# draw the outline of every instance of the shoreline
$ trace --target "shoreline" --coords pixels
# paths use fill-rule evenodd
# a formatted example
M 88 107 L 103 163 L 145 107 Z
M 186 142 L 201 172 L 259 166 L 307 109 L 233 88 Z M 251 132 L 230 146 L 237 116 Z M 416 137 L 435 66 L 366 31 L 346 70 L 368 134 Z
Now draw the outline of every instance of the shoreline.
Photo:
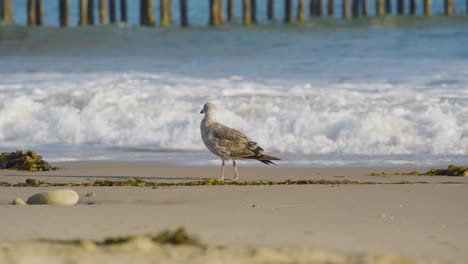
M 57 166 L 57 170 L 40 172 L 29 172 L 13 170 L 0 170 L 0 182 L 16 183 L 31 178 L 49 182 L 72 183 L 101 179 L 122 180 L 133 178 L 163 182 L 179 182 L 193 180 L 218 179 L 220 175 L 220 166 L 181 166 L 165 165 L 144 161 L 69 161 L 65 162 L 55 162 L 51 165 Z M 295 168 L 267 166 L 261 167 L 245 167 L 239 166 L 240 181 L 251 181 L 260 180 L 269 181 L 302 180 L 318 180 L 323 179 L 336 180 L 345 179 L 349 180 L 387 183 L 408 181 L 413 182 L 419 182 L 424 181 L 429 183 L 460 182 L 464 183 L 468 182 L 467 177 L 421 175 L 431 169 L 431 167 L 422 166 L 418 167 L 360 167 L 312 168 Z M 226 164 L 226 179 L 233 178 L 232 166 Z M 416 170 L 420 175 L 407 175 Z M 386 173 L 382 175 L 372 175 L 373 173 L 380 174 Z
M 316 179 L 370 181 L 382 183 L 369 185 L 351 184 L 250 186 L 142 187 L 65 187 L 77 191 L 81 201 L 75 206 L 17 206 L 9 204 L 16 198 L 26 198 L 35 193 L 57 189 L 64 187 L 0 187 L 0 213 L 2 220 L 0 227 L 0 242 L 26 247 L 37 238 L 62 239 L 102 239 L 115 236 L 152 234 L 168 228 L 185 227 L 189 233 L 197 234 L 207 245 L 218 245 L 227 247 L 319 249 L 349 255 L 387 255 L 434 260 L 447 260 L 466 261 L 468 257 L 468 244 L 466 220 L 468 216 L 465 203 L 468 197 L 468 177 L 391 175 L 370 176 L 372 172 L 396 173 L 417 170 L 424 173 L 429 168 L 257 168 L 239 167 L 240 181 L 261 180 L 291 180 Z M 61 183 L 76 183 L 99 179 L 124 180 L 131 177 L 160 182 L 179 182 L 219 178 L 220 169 L 212 167 L 180 167 L 164 166 L 142 162 L 63 162 L 53 164 L 59 167 L 57 171 L 31 173 L 0 169 L 0 182 L 18 183 L 30 178 L 43 181 Z M 232 168 L 228 167 L 226 171 L 228 178 L 232 177 Z M 387 184 L 408 180 L 409 184 Z M 85 196 L 93 191 L 95 197 Z M 429 184 L 410 184 L 423 181 Z M 445 184 L 453 181 L 460 184 Z

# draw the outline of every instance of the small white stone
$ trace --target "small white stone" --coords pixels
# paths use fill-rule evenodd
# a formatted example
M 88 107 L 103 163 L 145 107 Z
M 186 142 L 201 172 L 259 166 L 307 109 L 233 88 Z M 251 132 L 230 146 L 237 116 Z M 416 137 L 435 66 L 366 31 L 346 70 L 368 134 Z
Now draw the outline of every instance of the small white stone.
M 27 203 L 30 204 L 38 204 L 59 205 L 73 205 L 77 204 L 79 199 L 79 195 L 75 191 L 68 189 L 60 189 L 62 190 L 57 190 L 35 194 L 28 198 Z
M 20 198 L 16 198 L 13 202 L 13 205 L 27 205 L 27 204 L 24 200 Z

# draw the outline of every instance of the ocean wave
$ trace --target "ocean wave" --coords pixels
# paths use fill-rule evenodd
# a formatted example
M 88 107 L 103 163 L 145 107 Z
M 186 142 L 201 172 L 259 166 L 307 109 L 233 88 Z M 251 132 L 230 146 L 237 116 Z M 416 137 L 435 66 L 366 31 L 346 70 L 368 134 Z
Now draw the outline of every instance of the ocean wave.
M 218 120 L 245 133 L 267 150 L 284 153 L 325 154 L 331 153 L 352 154 L 417 154 L 468 155 L 468 94 L 465 89 L 468 78 L 463 72 L 458 76 L 433 75 L 423 79 L 410 79 L 396 83 L 375 80 L 321 83 L 262 80 L 236 76 L 220 78 L 205 78 L 172 74 L 140 72 L 65 73 L 61 72 L 7 73 L 0 74 L 0 146 L 25 146 L 50 144 L 93 145 L 124 147 L 148 147 L 158 149 L 174 149 L 199 150 L 204 149 L 199 130 L 199 124 L 202 116 L 198 113 L 205 102 L 217 103 L 219 109 Z M 456 83 L 449 79 L 458 78 Z

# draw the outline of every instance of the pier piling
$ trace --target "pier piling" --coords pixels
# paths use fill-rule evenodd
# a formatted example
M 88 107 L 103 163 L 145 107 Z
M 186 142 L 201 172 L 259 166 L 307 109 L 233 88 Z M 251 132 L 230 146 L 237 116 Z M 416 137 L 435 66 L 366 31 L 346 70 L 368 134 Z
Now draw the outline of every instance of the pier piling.
M 312 17 L 316 15 L 316 0 L 310 0 L 309 7 L 309 15 Z
M 116 9 L 116 0 L 109 0 L 109 9 L 110 19 L 110 23 L 115 23 L 117 22 Z
M 80 0 L 79 3 L 79 24 L 80 26 L 84 26 L 88 24 L 87 22 L 88 14 L 87 16 L 88 6 L 88 0 Z
M 3 0 L 1 3 L 1 19 L 6 22 L 10 23 L 14 23 L 14 11 L 13 0 Z
M 146 26 L 153 26 L 157 23 L 156 22 L 154 14 L 154 5 L 153 0 L 140 0 L 140 21 L 141 25 Z
M 417 0 L 410 0 L 409 13 L 411 15 L 416 15 L 417 7 Z
M 243 22 L 246 26 L 247 25 L 251 24 L 252 20 L 251 22 L 251 4 L 250 0 L 244 0 L 242 1 L 243 5 L 242 7 L 243 13 Z
M 100 23 L 103 24 L 107 24 L 108 22 L 108 15 L 107 0 L 99 0 L 99 11 Z
M 446 16 L 450 16 L 454 15 L 454 0 L 444 0 L 444 4 L 445 14 Z
M 96 15 L 99 14 L 99 23 L 104 24 L 109 23 L 128 22 L 127 0 L 84 0 L 72 1 L 78 4 L 78 11 L 70 6 L 72 0 L 54 0 L 59 2 L 59 23 L 61 27 L 71 27 L 71 13 L 78 14 L 78 26 L 93 25 L 98 23 Z M 375 0 L 375 4 L 365 0 L 342 0 L 342 19 L 347 20 L 353 17 L 368 16 L 374 13 L 370 6 L 375 7 L 375 16 L 391 15 L 393 7 L 395 15 L 418 15 L 418 0 L 393 0 Z M 243 24 L 257 23 L 257 0 L 219 0 L 209 0 L 209 24 L 215 26 L 223 24 L 227 21 L 233 24 L 236 20 L 235 7 L 237 1 L 242 3 L 242 15 Z M 334 16 L 335 0 L 284 0 L 284 23 L 301 22 L 307 21 L 307 16 L 323 16 L 327 7 L 327 16 Z M 26 16 L 28 26 L 39 26 L 44 25 L 45 2 L 49 5 L 49 1 L 39 0 L 23 0 L 27 11 Z M 140 25 L 145 26 L 154 26 L 157 19 L 154 14 L 155 0 L 140 0 Z M 169 27 L 173 22 L 173 0 L 159 0 L 161 27 Z M 14 6 L 15 0 L 0 0 L 0 20 L 7 23 L 14 23 Z M 180 14 L 180 26 L 184 27 L 189 25 L 188 18 L 188 0 L 179 0 Z M 265 11 L 267 20 L 271 21 L 275 19 L 275 0 L 262 0 L 261 3 L 267 3 L 266 10 L 261 7 L 261 16 Z M 443 0 L 443 11 L 446 16 L 452 16 L 456 14 L 455 0 Z M 432 0 L 422 0 L 423 16 L 432 16 Z M 468 15 L 468 0 L 466 0 L 466 11 Z M 98 11 L 94 9 L 98 6 Z
M 327 12 L 328 16 L 333 16 L 334 14 L 334 0 L 328 0 Z
M 224 24 L 225 23 L 224 0 L 218 0 L 218 14 L 219 18 L 218 19 L 220 24 Z
M 324 16 L 323 4 L 323 0 L 317 0 L 317 16 L 322 17 L 320 16 Z
M 170 24 L 173 24 L 173 0 L 168 0 L 168 8 L 169 18 Z
M 180 12 L 181 22 L 181 26 L 185 27 L 189 26 L 188 17 L 188 12 L 187 0 L 180 0 Z
M 127 8 L 127 0 L 121 0 L 120 3 L 121 20 L 122 23 L 128 23 Z
M 323 14 L 323 9 L 322 0 L 311 0 L 310 3 L 310 8 L 309 6 L 310 11 L 310 15 L 313 16 L 322 16 Z
M 36 25 L 36 1 L 34 0 L 28 0 L 27 3 L 28 22 L 28 24 L 29 26 Z
M 268 0 L 267 5 L 267 19 L 271 21 L 272 20 L 274 20 L 274 0 Z
M 405 6 L 405 0 L 397 0 L 397 14 L 400 15 L 404 15 L 406 13 Z
M 170 15 L 171 10 L 170 5 L 172 4 L 171 1 L 167 0 L 160 0 L 160 23 L 162 27 L 169 27 L 171 23 L 171 13 Z
M 87 19 L 88 25 L 93 25 L 95 24 L 94 7 L 94 0 L 88 0 L 87 9 Z
M 209 24 L 213 26 L 216 26 L 220 24 L 219 17 L 219 4 L 218 0 L 210 0 L 210 7 L 209 5 L 210 13 Z
M 359 17 L 359 4 L 360 0 L 352 0 L 352 16 L 355 17 Z
M 432 0 L 424 0 L 424 15 L 427 16 L 431 16 L 432 14 Z
M 350 7 L 349 0 L 343 0 L 342 15 L 343 19 L 345 20 L 349 20 L 351 16 L 350 15 Z
M 251 19 L 252 23 L 256 24 L 257 22 L 257 1 L 255 0 L 251 0 Z
M 293 3 L 292 0 L 285 0 L 285 4 L 284 11 L 285 9 L 284 22 L 287 23 L 291 23 L 292 21 L 292 7 Z
M 362 0 L 362 15 L 364 16 L 368 16 L 370 15 L 369 6 L 369 0 Z
M 140 24 L 144 26 L 145 25 L 147 24 L 147 21 L 145 13 L 147 2 L 146 0 L 140 0 Z
M 385 0 L 376 0 L 376 12 L 377 16 L 380 16 L 385 14 L 386 12 Z
M 235 22 L 235 1 L 233 0 L 228 0 L 227 7 L 228 21 L 232 23 Z
M 306 4 L 305 0 L 298 0 L 297 21 L 298 20 L 300 22 L 304 22 L 306 19 L 306 13 L 305 8 L 306 10 Z
M 385 0 L 385 13 L 387 14 L 391 14 L 392 12 L 392 7 L 391 0 Z
M 59 14 L 60 26 L 63 27 L 69 27 L 71 26 L 70 19 L 70 0 L 59 0 Z
M 150 26 L 154 26 L 156 25 L 156 21 L 154 13 L 154 4 L 153 0 L 146 0 L 147 4 L 147 9 L 145 13 L 146 13 L 147 21 L 147 25 Z
M 45 25 L 44 24 L 44 13 L 45 15 L 44 6 L 44 0 L 36 0 L 36 25 L 41 26 Z

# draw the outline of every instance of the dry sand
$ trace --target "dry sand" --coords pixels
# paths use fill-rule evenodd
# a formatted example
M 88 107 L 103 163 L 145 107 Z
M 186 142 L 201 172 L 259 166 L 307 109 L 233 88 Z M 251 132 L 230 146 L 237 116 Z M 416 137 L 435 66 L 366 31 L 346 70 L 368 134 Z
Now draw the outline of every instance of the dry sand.
M 397 256 L 439 261 L 450 260 L 468 263 L 468 178 L 460 177 L 418 176 L 370 176 L 370 172 L 406 172 L 417 170 L 424 172 L 427 168 L 392 169 L 370 168 L 305 169 L 281 168 L 244 168 L 240 166 L 241 180 L 340 179 L 371 181 L 386 184 L 360 185 L 310 185 L 158 187 L 70 187 L 81 195 L 77 206 L 15 206 L 9 204 L 17 197 L 25 199 L 32 194 L 55 189 L 60 187 L 0 187 L 0 263 L 23 263 L 23 256 L 34 256 L 37 264 L 52 259 L 58 263 L 75 260 L 81 263 L 97 263 L 101 260 L 125 261 L 126 257 L 148 263 L 156 257 L 164 263 L 178 263 L 190 260 L 194 263 L 222 262 L 241 263 L 257 263 L 268 262 L 268 258 L 309 262 L 327 259 L 331 263 L 358 263 L 354 256 Z M 85 182 L 89 179 L 124 179 L 130 177 L 138 177 L 163 182 L 177 182 L 207 177 L 218 178 L 219 168 L 209 167 L 170 167 L 144 163 L 106 162 L 72 162 L 55 164 L 61 169 L 53 172 L 28 173 L 8 170 L 0 170 L 0 182 L 16 183 L 31 178 L 53 182 Z M 156 233 L 164 229 L 183 226 L 191 233 L 197 234 L 205 244 L 227 246 L 224 250 L 212 246 L 207 250 L 184 248 L 149 246 L 144 242 L 128 245 L 130 252 L 116 246 L 113 250 L 81 247 L 61 246 L 32 242 L 39 238 L 74 239 L 101 239 L 111 236 Z M 405 263 L 405 259 L 385 257 L 363 257 L 359 260 L 366 263 Z M 403 181 L 428 183 L 422 184 L 389 184 Z M 89 192 L 94 192 L 96 197 L 85 197 Z

